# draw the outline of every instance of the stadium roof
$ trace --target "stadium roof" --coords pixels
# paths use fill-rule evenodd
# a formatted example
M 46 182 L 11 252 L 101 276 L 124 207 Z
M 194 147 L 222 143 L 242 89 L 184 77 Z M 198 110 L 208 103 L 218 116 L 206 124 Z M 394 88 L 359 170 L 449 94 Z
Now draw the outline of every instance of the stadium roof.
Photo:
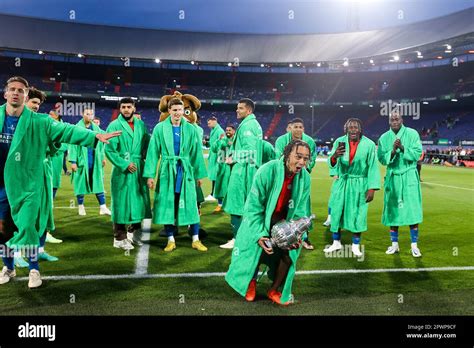
M 0 47 L 4 48 L 48 51 L 74 54 L 81 53 L 88 55 L 152 59 L 159 58 L 163 60 L 214 62 L 233 62 L 236 57 L 243 63 L 272 63 L 334 61 L 376 56 L 411 48 L 417 48 L 439 42 L 448 44 L 451 39 L 474 32 L 474 7 L 442 17 L 406 25 L 377 30 L 329 34 L 282 35 L 228 34 L 156 30 L 93 25 L 20 17 L 8 15 L 0 15 Z

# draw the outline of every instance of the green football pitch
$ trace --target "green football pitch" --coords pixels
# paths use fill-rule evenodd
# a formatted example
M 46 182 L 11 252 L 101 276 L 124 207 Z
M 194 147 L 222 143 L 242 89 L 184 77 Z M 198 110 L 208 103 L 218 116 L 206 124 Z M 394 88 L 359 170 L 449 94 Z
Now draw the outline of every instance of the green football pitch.
M 474 173 L 473 169 L 424 166 L 422 172 L 424 221 L 420 226 L 419 244 L 423 257 L 416 259 L 411 256 L 409 231 L 407 226 L 400 230 L 400 254 L 386 256 L 385 251 L 390 243 L 388 229 L 381 224 L 383 192 L 378 192 L 369 207 L 368 230 L 362 237 L 363 258 L 355 258 L 348 252 L 328 256 L 323 253 L 324 246 L 331 243 L 331 234 L 322 224 L 327 214 L 327 204 L 331 182 L 326 164 L 319 161 L 312 175 L 312 209 L 317 217 L 310 239 L 315 247 L 313 251 L 303 250 L 297 265 L 298 273 L 293 284 L 294 304 L 288 307 L 280 307 L 271 303 L 265 297 L 270 281 L 264 276 L 257 286 L 257 301 L 248 303 L 225 283 L 223 275 L 229 265 L 232 250 L 219 249 L 219 245 L 231 238 L 230 217 L 224 213 L 214 214 L 215 203 L 203 203 L 201 224 L 209 234 L 203 243 L 210 249 L 205 254 L 193 250 L 185 228 L 181 229 L 177 240 L 177 249 L 171 253 L 163 252 L 167 238 L 158 236 L 162 226 L 153 225 L 149 242 L 145 247 L 132 249 L 129 255 L 113 247 L 112 225 L 108 217 L 99 216 L 98 203 L 93 195 L 86 196 L 87 217 L 78 216 L 69 177 L 63 176 L 63 184 L 55 200 L 56 237 L 64 240 L 63 244 L 46 244 L 47 252 L 60 258 L 59 262 L 41 262 L 41 273 L 44 279 L 42 288 L 29 290 L 27 286 L 27 269 L 17 269 L 17 279 L 0 287 L 1 315 L 273 315 L 474 315 Z M 110 201 L 110 168 L 108 164 L 105 177 L 108 205 Z M 351 243 L 350 234 L 343 232 L 342 242 L 347 246 Z M 205 196 L 210 192 L 210 182 L 206 180 L 204 188 Z M 141 261 L 137 268 L 138 257 Z

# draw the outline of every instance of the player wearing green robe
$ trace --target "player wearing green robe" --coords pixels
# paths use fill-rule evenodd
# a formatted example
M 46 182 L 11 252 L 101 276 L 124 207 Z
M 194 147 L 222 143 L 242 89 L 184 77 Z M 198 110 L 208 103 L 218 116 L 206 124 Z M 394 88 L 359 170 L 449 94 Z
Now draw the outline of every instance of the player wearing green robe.
M 6 283 L 16 275 L 13 264 L 13 257 L 11 249 L 27 249 L 32 252 L 30 260 L 30 273 L 28 287 L 35 288 L 42 284 L 39 272 L 39 265 L 35 256 L 41 237 L 45 232 L 50 212 L 50 205 L 51 195 L 48 190 L 44 163 L 49 145 L 55 143 L 64 143 L 77 144 L 83 146 L 96 146 L 97 140 L 105 142 L 110 138 L 120 134 L 99 134 L 87 131 L 72 125 L 55 122 L 45 114 L 36 113 L 25 107 L 28 94 L 28 82 L 20 77 L 13 77 L 7 81 L 5 89 L 6 104 L 0 106 L 0 130 L 4 130 L 4 123 L 11 123 L 12 119 L 16 119 L 16 125 L 6 138 L 2 132 L 2 140 L 7 140 L 8 152 L 3 154 L 2 161 L 5 160 L 2 175 L 6 196 L 2 196 L 1 203 L 2 218 L 0 220 L 0 243 L 6 245 L 0 249 L 5 253 L 2 258 L 5 265 L 0 274 L 0 284 Z
M 111 122 L 107 128 L 107 132 L 122 131 L 122 137 L 112 139 L 105 149 L 105 154 L 113 166 L 111 177 L 112 213 L 112 218 L 114 233 L 113 247 L 129 250 L 134 248 L 132 244 L 142 245 L 141 238 L 141 221 L 146 218 L 151 218 L 149 190 L 146 181 L 142 175 L 145 163 L 145 158 L 150 138 L 145 123 L 141 120 L 134 117 L 135 103 L 132 98 L 126 97 L 119 100 L 119 107 L 120 113 L 117 119 Z M 129 225 L 128 230 L 125 225 Z
M 213 192 L 212 193 L 213 197 L 214 197 L 222 202 L 227 192 L 227 188 L 230 176 L 231 171 L 231 167 L 225 163 L 234 139 L 235 131 L 235 127 L 232 125 L 228 125 L 225 130 L 225 133 L 222 133 L 217 141 L 212 144 L 210 151 L 214 153 L 216 158 L 216 178 Z M 216 213 L 222 211 L 222 204 L 218 204 L 214 211 Z
M 233 228 L 234 236 L 227 248 L 232 250 L 234 241 L 242 219 L 244 204 L 249 192 L 256 172 L 262 163 L 262 138 L 263 136 L 262 129 L 254 114 L 255 106 L 254 102 L 249 99 L 243 99 L 239 101 L 236 112 L 238 119 L 242 120 L 235 134 L 235 139 L 230 150 L 231 157 L 227 158 L 227 163 L 232 167 L 227 194 L 224 200 L 223 207 L 224 211 L 231 215 L 231 224 Z
M 208 126 L 211 130 L 210 134 L 209 139 L 205 144 L 209 147 L 208 168 L 208 177 L 212 184 L 211 194 L 205 200 L 213 200 L 216 198 L 213 194 L 217 175 L 217 165 L 218 167 L 217 158 L 217 152 L 212 151 L 213 145 L 217 144 L 221 138 L 221 136 L 225 133 L 221 126 L 218 124 L 218 120 L 215 116 L 211 116 L 207 122 Z M 218 205 L 221 206 L 222 204 L 222 200 L 218 199 Z
M 283 135 L 277 138 L 275 145 L 275 149 L 276 157 L 278 158 L 282 156 L 284 147 L 292 140 L 297 140 L 297 139 L 305 141 L 310 146 L 311 154 L 311 158 L 308 164 L 307 169 L 310 174 L 316 163 L 317 154 L 315 141 L 311 137 L 304 133 L 304 125 L 303 121 L 299 118 L 295 118 L 289 122 L 290 131 Z
M 393 112 L 389 118 L 390 130 L 384 133 L 380 138 L 378 144 L 378 159 L 382 165 L 387 166 L 387 170 L 384 183 L 384 205 L 382 217 L 382 223 L 390 228 L 391 245 L 385 253 L 392 254 L 399 252 L 398 237 L 399 226 L 409 226 L 411 237 L 411 252 L 414 257 L 420 257 L 421 253 L 418 247 L 418 225 L 423 219 L 421 188 L 419 174 L 416 167 L 422 152 L 422 147 L 419 135 L 416 130 L 404 126 L 402 116 L 397 112 Z
M 52 186 L 53 192 L 53 201 L 55 198 L 58 190 L 61 186 L 61 179 L 63 168 L 64 159 L 65 153 L 68 149 L 68 144 L 60 144 L 60 147 L 56 149 L 56 151 L 51 153 L 50 159 L 51 163 Z M 51 230 L 47 232 L 46 242 L 56 244 L 62 243 L 62 240 L 54 237 Z M 56 113 L 50 113 L 50 117 L 54 120 L 58 122 L 63 122 Z
M 255 176 L 252 187 L 245 204 L 243 220 L 236 238 L 230 266 L 225 278 L 228 284 L 248 301 L 254 301 L 256 293 L 256 281 L 259 263 L 265 263 L 269 268 L 268 274 L 273 283 L 267 295 L 272 301 L 281 304 L 287 304 L 291 300 L 293 279 L 296 271 L 296 263 L 301 250 L 300 246 L 301 242 L 291 250 L 283 250 L 277 247 L 270 248 L 263 243 L 269 238 L 271 229 L 275 223 L 281 220 L 296 219 L 310 215 L 309 207 L 310 177 L 309 173 L 304 169 L 310 158 L 310 151 L 308 145 L 300 140 L 290 142 L 288 154 L 283 158 L 270 161 L 261 167 Z
M 110 211 L 106 206 L 103 179 L 104 175 L 105 157 L 104 146 L 100 145 L 95 149 L 89 149 L 82 146 L 70 145 L 68 149 L 68 155 L 72 171 L 71 180 L 74 187 L 74 193 L 77 198 L 79 215 L 86 215 L 84 203 L 84 195 L 94 193 L 99 203 L 99 215 L 111 215 Z M 104 132 L 93 122 L 94 116 L 94 111 L 90 109 L 83 110 L 83 119 L 78 122 L 76 126 L 95 132 Z
M 290 143 L 290 141 L 295 140 L 301 140 L 305 142 L 309 145 L 311 153 L 311 157 L 306 169 L 310 173 L 311 173 L 316 163 L 317 152 L 316 149 L 316 144 L 312 138 L 304 133 L 304 125 L 303 120 L 299 118 L 296 118 L 291 120 L 288 124 L 289 132 L 281 136 L 276 140 L 275 145 L 275 152 L 277 159 L 283 155 L 283 151 L 286 145 Z M 314 246 L 310 242 L 308 234 L 303 242 L 303 247 L 308 250 L 314 250 Z M 309 205 L 310 203 L 309 209 L 311 209 L 311 197 Z
M 368 203 L 373 200 L 375 190 L 380 190 L 380 173 L 376 157 L 376 147 L 373 141 L 362 135 L 362 125 L 360 120 L 356 118 L 349 118 L 344 127 L 346 135 L 338 138 L 334 143 L 333 150 L 328 159 L 329 168 L 336 170 L 338 178 L 333 185 L 329 205 L 331 209 L 331 225 L 330 229 L 333 234 L 333 244 L 323 250 L 328 253 L 341 249 L 341 228 L 352 232 L 352 253 L 358 257 L 364 255 L 360 250 L 360 239 L 361 233 L 367 230 L 367 219 Z
M 47 199 L 44 200 L 47 202 L 46 210 L 49 210 L 49 215 L 45 233 L 40 237 L 40 243 L 38 251 L 38 260 L 45 261 L 58 261 L 57 257 L 48 254 L 45 250 L 45 245 L 47 237 L 50 233 L 49 231 L 55 231 L 52 198 L 53 193 L 52 188 L 52 177 L 51 158 L 58 150 L 58 146 L 61 144 L 56 144 L 50 143 L 47 150 L 46 159 L 43 163 L 45 172 L 45 183 Z M 26 105 L 31 111 L 38 112 L 40 107 L 46 99 L 46 95 L 41 91 L 31 86 L 28 93 L 28 100 Z M 18 267 L 28 267 L 28 262 L 24 261 L 20 256 L 15 259 L 15 265 Z
M 174 97 L 168 104 L 169 117 L 155 126 L 148 148 L 143 176 L 148 179 L 147 184 L 150 189 L 155 187 L 155 178 L 157 174 L 157 166 L 160 159 L 161 159 L 156 186 L 153 209 L 153 223 L 165 225 L 168 241 L 165 251 L 170 252 L 176 249 L 174 237 L 175 226 L 183 226 L 190 225 L 193 240 L 192 247 L 199 251 L 207 251 L 207 248 L 199 241 L 199 225 L 200 219 L 198 210 L 196 194 L 196 181 L 200 187 L 201 181 L 207 174 L 202 153 L 202 144 L 196 126 L 183 119 L 184 111 L 183 101 Z

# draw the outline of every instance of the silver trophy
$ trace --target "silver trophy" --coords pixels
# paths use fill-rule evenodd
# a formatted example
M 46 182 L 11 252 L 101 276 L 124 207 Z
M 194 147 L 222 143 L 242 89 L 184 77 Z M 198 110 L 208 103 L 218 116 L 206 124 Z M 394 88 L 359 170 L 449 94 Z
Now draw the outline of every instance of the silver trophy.
M 287 220 L 282 220 L 277 223 L 272 227 L 270 239 L 265 241 L 265 245 L 270 248 L 276 246 L 281 249 L 285 250 L 289 250 L 291 246 L 297 243 L 301 238 L 304 233 L 310 228 L 312 220 L 316 219 L 313 213 L 310 217 L 303 217 L 295 221 L 293 220 L 285 221 Z

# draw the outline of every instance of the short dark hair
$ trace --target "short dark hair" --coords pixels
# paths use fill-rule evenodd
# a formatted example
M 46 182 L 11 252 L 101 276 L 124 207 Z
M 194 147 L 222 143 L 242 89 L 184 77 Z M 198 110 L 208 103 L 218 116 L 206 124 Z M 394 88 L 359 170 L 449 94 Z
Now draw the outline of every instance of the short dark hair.
M 172 106 L 176 105 L 180 105 L 184 106 L 184 102 L 181 99 L 177 98 L 172 98 L 168 101 L 167 108 L 170 109 L 171 109 Z
M 290 121 L 291 124 L 298 123 L 302 123 L 304 126 L 304 123 L 302 119 L 300 118 L 295 118 Z
M 293 118 L 291 121 L 290 119 L 287 123 L 287 126 L 291 125 L 293 122 Z
M 42 104 L 46 99 L 46 94 L 32 86 L 29 88 L 28 97 L 30 99 L 38 98 L 41 102 Z
M 225 127 L 227 128 L 231 128 L 235 130 L 236 130 L 236 129 L 235 125 L 231 124 L 229 124 Z
M 251 109 L 252 112 L 254 112 L 255 108 L 255 102 L 248 98 L 244 98 L 238 101 L 240 102 L 237 103 L 242 103 L 246 105 L 247 107 Z
M 102 119 L 98 116 L 94 116 L 95 121 L 96 120 L 100 120 L 99 121 Z
M 25 85 L 26 88 L 29 88 L 29 84 L 27 80 L 24 78 L 20 76 L 14 76 L 10 78 L 6 81 L 4 88 L 5 86 L 5 89 L 8 85 L 9 84 L 13 82 L 19 82 Z
M 135 100 L 133 98 L 129 97 L 124 97 L 120 99 L 118 103 L 118 107 L 120 110 L 121 105 L 124 104 L 130 104 L 135 105 Z
M 301 140 L 293 140 L 288 144 L 286 145 L 283 152 L 284 161 L 285 165 L 289 158 L 289 156 L 293 150 L 294 148 L 303 147 L 307 148 L 310 154 L 311 154 L 311 150 L 308 144 L 308 143 L 305 142 Z
M 213 116 L 211 116 L 210 118 L 209 116 L 208 122 L 210 120 L 214 121 L 218 121 L 217 117 Z

